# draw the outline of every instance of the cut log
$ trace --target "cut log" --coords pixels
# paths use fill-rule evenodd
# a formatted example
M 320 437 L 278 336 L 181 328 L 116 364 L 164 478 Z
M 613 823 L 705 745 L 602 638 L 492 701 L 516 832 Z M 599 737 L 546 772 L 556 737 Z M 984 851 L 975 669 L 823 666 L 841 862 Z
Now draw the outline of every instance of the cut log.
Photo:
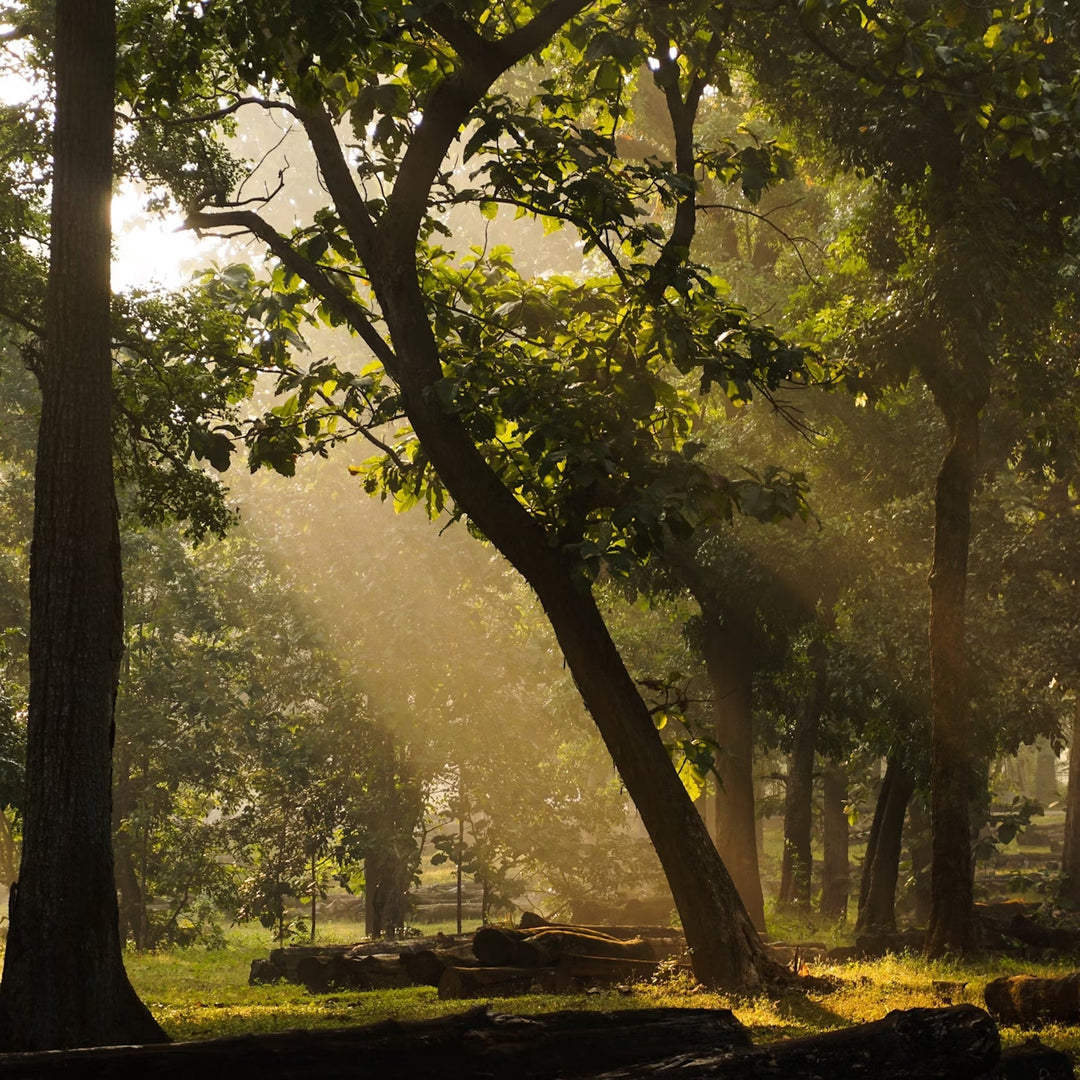
M 650 942 L 640 939 L 623 940 L 595 931 L 587 931 L 576 928 L 544 927 L 527 930 L 519 930 L 489 926 L 476 931 L 473 941 L 473 952 L 481 964 L 495 967 L 499 966 L 536 967 L 553 965 L 564 955 L 581 955 L 644 960 L 653 960 L 662 958 Z M 662 949 L 663 956 L 669 955 L 670 950 Z
M 461 967 L 480 966 L 470 947 L 441 950 L 427 950 L 401 955 L 401 963 L 413 985 L 423 985 L 438 986 L 443 972 L 450 966 Z
M 1030 1027 L 1049 1022 L 1074 1023 L 1080 1021 L 1080 972 L 1056 978 L 1043 978 L 1027 975 L 1008 976 L 995 979 L 988 983 L 983 993 L 988 1010 L 1001 1023 Z
M 638 937 L 649 939 L 671 940 L 685 943 L 685 935 L 681 929 L 663 925 L 589 925 L 561 923 L 547 920 L 533 912 L 524 912 L 519 921 L 519 928 L 525 930 L 543 928 L 552 928 L 582 931 L 589 933 L 600 933 L 623 940 Z
M 986 1012 L 970 1004 L 941 1009 L 917 1009 L 891 1012 L 881 1020 L 819 1035 L 757 1047 L 713 1053 L 683 1053 L 670 1059 L 598 1073 L 591 1080 L 642 1080 L 655 1077 L 676 1080 L 776 1080 L 780 1078 L 866 1078 L 874 1080 L 977 1080 L 994 1075 L 1001 1061 L 1000 1039 L 993 1021 Z
M 479 966 L 475 967 L 447 967 L 441 975 L 438 985 L 438 995 L 440 999 L 466 999 L 515 996 L 532 992 L 552 994 L 555 990 L 555 979 L 554 968 L 521 967 L 509 966 L 490 967 Z
M 378 1077 L 382 1080 L 413 1080 L 417 1077 L 437 1077 L 441 1080 L 552 1080 L 593 1074 L 609 1066 L 656 1060 L 675 1053 L 750 1045 L 749 1035 L 729 1010 L 673 1009 L 632 1010 L 609 1013 L 570 1011 L 525 1017 L 491 1015 L 484 1007 L 429 1021 L 394 1022 L 334 1031 L 296 1031 L 163 1045 L 0 1055 L 0 1076 L 32 1080 L 57 1076 L 133 1080 L 189 1080 L 191 1076 L 252 1075 L 267 1080 Z

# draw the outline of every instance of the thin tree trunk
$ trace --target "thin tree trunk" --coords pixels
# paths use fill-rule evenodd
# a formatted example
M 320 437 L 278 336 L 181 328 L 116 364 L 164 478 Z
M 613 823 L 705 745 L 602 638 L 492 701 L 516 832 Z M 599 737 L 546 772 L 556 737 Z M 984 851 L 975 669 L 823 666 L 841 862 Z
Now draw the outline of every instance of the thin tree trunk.
M 19 880 L 12 893 L 5 963 L 0 990 L 0 1045 L 4 1049 L 44 1049 L 165 1040 L 165 1036 L 132 989 L 123 967 L 111 843 L 111 763 L 114 711 L 123 638 L 120 554 L 112 465 L 110 266 L 115 15 L 112 0 L 58 0 L 55 11 L 56 116 L 52 186 L 51 245 L 44 354 L 40 376 L 42 403 L 35 480 L 34 534 L 31 556 L 30 678 L 24 840 Z
M 965 607 L 968 554 L 971 530 L 970 511 L 979 451 L 979 409 L 973 402 L 960 400 L 947 415 L 952 438 L 938 474 L 935 497 L 934 557 L 931 575 L 930 654 L 930 684 L 932 724 L 931 795 L 932 843 L 931 907 L 927 938 L 927 953 L 934 957 L 949 952 L 964 955 L 975 947 L 970 809 L 972 789 L 971 730 L 965 663 Z
M 830 760 L 823 769 L 823 882 L 819 909 L 822 916 L 834 920 L 846 918 L 850 888 L 849 847 L 849 824 L 846 810 L 847 798 L 847 774 L 844 765 Z
M 812 674 L 810 688 L 802 711 L 797 720 L 788 769 L 784 821 L 784 840 L 779 903 L 795 906 L 809 906 L 811 899 L 812 873 L 812 816 L 813 770 L 819 720 L 823 707 L 826 688 L 825 660 L 827 655 L 824 643 L 816 636 L 807 647 Z
M 916 791 L 908 803 L 908 846 L 910 854 L 913 883 L 912 892 L 912 919 L 917 926 L 926 926 L 930 915 L 931 879 L 931 827 L 927 804 L 923 792 Z
M 765 930 L 764 905 L 756 842 L 756 818 L 753 782 L 754 743 L 752 706 L 753 662 L 750 652 L 751 639 L 750 628 L 741 620 L 726 618 L 699 597 L 702 616 L 703 649 L 714 698 L 715 731 L 719 752 L 717 763 L 719 783 L 715 803 L 713 836 L 719 853 L 730 874 L 754 926 L 760 931 Z
M 1064 843 L 1062 857 L 1062 872 L 1061 893 L 1062 897 L 1075 903 L 1080 903 L 1080 698 L 1074 703 L 1069 748 L 1069 764 Z
M 875 809 L 861 877 L 856 933 L 891 931 L 896 929 L 895 901 L 904 819 L 908 802 L 914 790 L 914 778 L 896 756 L 890 756 Z

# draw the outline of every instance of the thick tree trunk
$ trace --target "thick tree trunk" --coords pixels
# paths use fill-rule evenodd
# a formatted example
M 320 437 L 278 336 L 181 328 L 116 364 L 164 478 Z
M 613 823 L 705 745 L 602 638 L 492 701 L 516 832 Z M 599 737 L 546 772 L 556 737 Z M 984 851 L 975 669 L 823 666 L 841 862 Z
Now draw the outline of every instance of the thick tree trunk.
M 763 897 L 756 840 L 756 819 L 753 779 L 754 745 L 752 702 L 753 664 L 751 628 L 742 620 L 727 618 L 700 597 L 704 656 L 713 692 L 716 738 L 719 749 L 717 768 L 719 787 L 716 798 L 714 837 L 717 849 L 732 878 L 754 926 L 761 932 L 765 929 Z
M 111 762 L 114 708 L 122 644 L 122 588 L 116 504 L 112 473 L 110 247 L 115 32 L 113 0 L 59 0 L 56 9 L 56 101 L 49 285 L 46 306 L 46 340 L 40 380 L 42 395 L 31 568 L 30 690 L 23 850 L 18 885 L 13 891 L 0 1001 L 0 1044 L 6 1049 L 40 1049 L 162 1040 L 164 1034 L 130 987 L 122 962 L 111 844 Z
M 695 976 L 706 985 L 728 988 L 752 987 L 780 971 L 765 951 L 703 821 L 675 772 L 649 711 L 614 644 L 592 594 L 590 581 L 558 547 L 486 463 L 456 415 L 442 406 L 432 388 L 442 377 L 439 355 L 416 274 L 410 232 L 407 247 L 386 247 L 381 256 L 379 301 L 397 353 L 394 375 L 401 388 L 405 410 L 425 451 L 451 495 L 475 525 L 528 581 L 544 608 L 580 692 L 647 831 L 662 864 L 691 949 Z
M 758 985 L 765 974 L 775 971 L 701 818 L 675 772 L 649 712 L 614 645 L 584 577 L 574 572 L 538 526 L 492 472 L 453 417 L 438 407 L 435 396 L 403 379 L 408 413 L 424 447 L 451 493 L 477 526 L 518 569 L 534 589 L 549 618 L 573 676 L 661 860 L 692 951 L 695 975 L 705 984 L 732 988 Z M 436 355 L 427 322 L 417 317 L 425 308 L 414 279 L 405 296 L 382 301 L 400 354 Z
M 856 933 L 895 931 L 896 926 L 895 899 L 905 811 L 914 789 L 914 777 L 895 756 L 890 756 L 876 805 L 864 860 L 860 886 Z
M 812 674 L 810 686 L 803 710 L 797 719 L 788 767 L 784 821 L 784 841 L 780 888 L 778 897 L 779 903 L 802 907 L 810 905 L 812 877 L 812 816 L 813 770 L 819 719 L 823 708 L 826 689 L 825 644 L 818 638 L 814 638 L 807 649 Z
M 934 555 L 931 575 L 930 654 L 930 682 L 932 726 L 931 793 L 932 846 L 931 908 L 926 951 L 932 956 L 950 953 L 965 954 L 975 947 L 970 809 L 972 790 L 972 740 L 965 663 L 965 607 L 968 554 L 971 533 L 970 510 L 979 452 L 979 408 L 959 393 L 946 414 L 952 438 L 937 478 L 935 500 Z
M 845 766 L 830 760 L 823 769 L 823 880 L 819 910 L 823 917 L 835 920 L 846 918 L 850 888 L 849 845 L 849 824 L 846 810 L 847 800 L 847 776 Z
M 1062 860 L 1062 874 L 1061 893 L 1063 897 L 1075 903 L 1080 903 L 1080 699 L 1074 704 L 1069 747 L 1069 764 L 1065 830 Z

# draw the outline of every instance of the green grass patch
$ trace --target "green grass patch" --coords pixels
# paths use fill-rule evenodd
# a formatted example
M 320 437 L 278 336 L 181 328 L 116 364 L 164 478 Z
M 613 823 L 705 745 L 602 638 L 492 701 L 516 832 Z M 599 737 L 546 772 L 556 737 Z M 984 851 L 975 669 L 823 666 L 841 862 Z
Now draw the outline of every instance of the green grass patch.
M 131 982 L 170 1036 L 178 1041 L 297 1028 L 321 1028 L 360 1025 L 387 1019 L 422 1019 L 463 1011 L 477 1002 L 440 1001 L 433 987 L 313 995 L 293 984 L 251 987 L 246 983 L 252 959 L 266 958 L 272 945 L 265 931 L 237 927 L 227 933 L 228 948 L 212 951 L 196 948 L 125 954 Z M 489 1000 L 497 1012 L 524 1013 L 565 1009 L 596 1010 L 654 1007 L 730 1007 L 758 1042 L 802 1036 L 881 1018 L 892 1009 L 939 1006 L 946 1003 L 933 987 L 935 980 L 967 984 L 951 994 L 952 1003 L 970 1002 L 982 1007 L 984 986 L 990 979 L 1006 974 L 1060 975 L 1077 968 L 1067 963 L 1037 964 L 1001 956 L 963 963 L 936 961 L 905 954 L 873 962 L 814 966 L 812 974 L 830 977 L 838 986 L 832 993 L 775 992 L 734 996 L 703 992 L 683 975 L 664 983 L 639 985 L 630 990 L 567 996 L 537 995 Z M 1044 1042 L 1080 1055 L 1080 1027 L 1048 1026 L 1039 1033 Z M 325 943 L 358 941 L 362 931 L 357 926 L 327 924 Z M 1022 1043 L 1029 1033 L 1008 1027 L 1001 1029 L 1005 1045 Z

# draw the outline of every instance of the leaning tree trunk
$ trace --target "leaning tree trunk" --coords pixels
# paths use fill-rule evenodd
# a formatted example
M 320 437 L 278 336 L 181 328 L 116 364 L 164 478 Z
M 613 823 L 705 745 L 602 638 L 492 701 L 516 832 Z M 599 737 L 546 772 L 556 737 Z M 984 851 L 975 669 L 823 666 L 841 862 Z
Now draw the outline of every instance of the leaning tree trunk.
M 784 819 L 784 840 L 779 903 L 796 906 L 809 906 L 811 898 L 812 870 L 811 838 L 812 824 L 813 769 L 819 719 L 823 708 L 826 685 L 825 663 L 826 649 L 820 638 L 815 637 L 808 646 L 808 656 L 812 672 L 811 683 L 803 709 L 797 719 L 788 769 Z
M 844 765 L 831 760 L 823 768 L 823 800 L 822 831 L 823 835 L 822 890 L 819 909 L 822 916 L 835 920 L 846 918 L 850 888 L 849 843 L 849 825 L 847 813 L 847 773 Z
M 590 583 L 551 542 L 542 526 L 531 517 L 484 460 L 458 418 L 442 406 L 430 387 L 441 378 L 438 349 L 425 313 L 425 302 L 412 266 L 412 252 L 387 250 L 380 280 L 393 286 L 378 297 L 398 354 L 395 374 L 403 393 L 405 409 L 425 451 L 458 505 L 531 585 L 546 612 L 570 670 L 661 861 L 684 928 L 696 977 L 707 985 L 732 988 L 757 985 L 777 968 L 767 954 L 702 820 L 675 771 L 647 707 L 625 667 L 592 596 Z
M 112 458 L 109 207 L 111 198 L 115 32 L 113 0 L 59 0 L 56 6 L 56 119 L 53 149 L 51 244 L 44 354 L 39 375 L 42 403 L 35 477 L 35 506 L 31 569 L 30 683 L 23 849 L 18 884 L 12 891 L 5 963 L 0 991 L 0 1045 L 5 1049 L 43 1049 L 164 1040 L 164 1034 L 132 990 L 122 963 L 111 845 L 111 762 L 114 709 L 122 644 L 122 580 Z
M 967 568 L 971 529 L 970 512 L 979 453 L 979 409 L 973 400 L 964 399 L 962 392 L 954 395 L 946 414 L 952 436 L 937 478 L 935 497 L 934 553 L 931 575 L 930 652 L 930 685 L 932 726 L 931 791 L 932 851 L 931 878 L 931 907 L 926 949 L 931 956 L 969 953 L 975 945 L 970 807 L 972 788 L 972 737 L 965 665 L 965 605 Z
M 896 756 L 889 756 L 885 776 L 878 796 L 864 860 L 860 887 L 856 933 L 892 931 L 896 928 L 895 901 L 905 813 L 915 785 L 914 778 Z
M 1069 747 L 1069 765 L 1064 842 L 1062 857 L 1062 873 L 1061 896 L 1075 903 L 1080 902 L 1080 700 L 1074 704 Z
M 753 778 L 754 742 L 752 703 L 753 663 L 750 629 L 743 620 L 722 617 L 713 605 L 699 597 L 702 619 L 703 649 L 714 700 L 715 731 L 719 752 L 716 768 L 719 783 L 716 801 L 715 843 L 755 927 L 761 932 L 765 929 L 763 896 L 756 843 L 756 818 Z

